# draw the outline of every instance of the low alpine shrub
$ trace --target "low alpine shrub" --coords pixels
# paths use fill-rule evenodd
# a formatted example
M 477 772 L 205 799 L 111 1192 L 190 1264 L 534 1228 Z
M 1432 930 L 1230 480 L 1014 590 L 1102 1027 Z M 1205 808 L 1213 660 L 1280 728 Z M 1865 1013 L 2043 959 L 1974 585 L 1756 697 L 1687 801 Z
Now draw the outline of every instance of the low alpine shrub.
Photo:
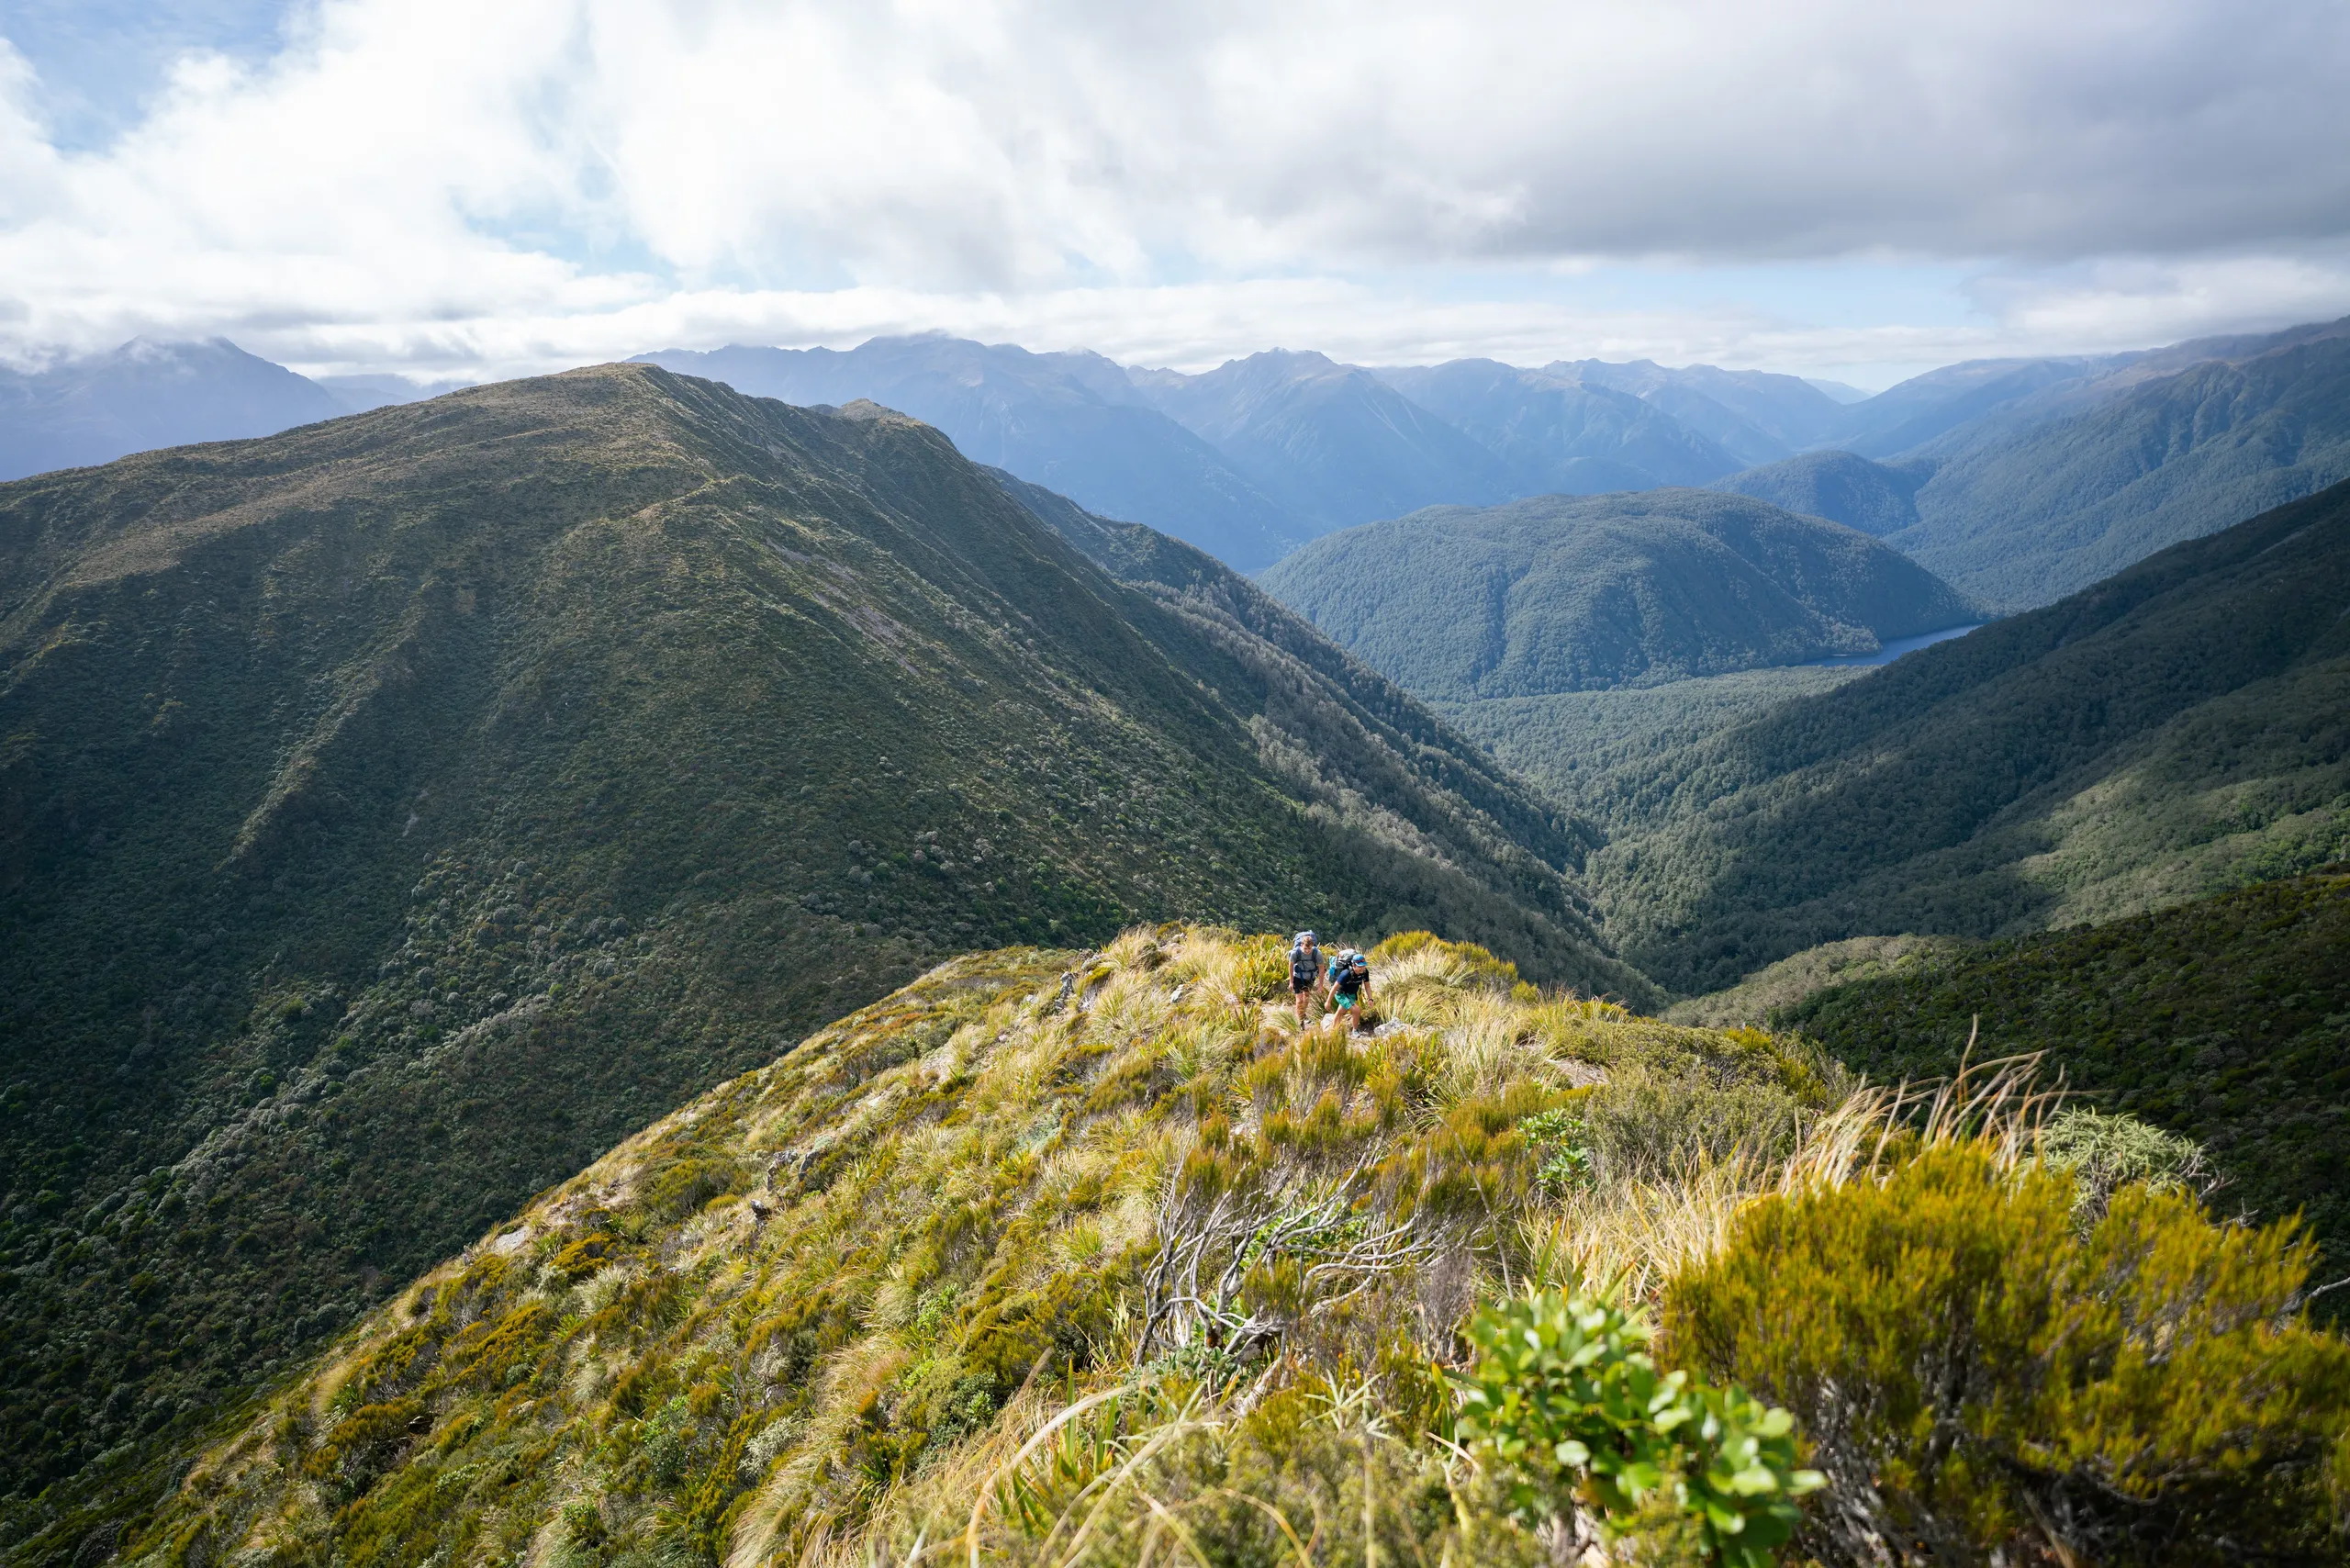
M 1668 1287 L 1663 1321 L 1668 1341 L 1716 1375 L 1734 1378 L 1795 1410 L 1830 1481 L 1831 1505 L 1812 1511 L 1801 1544 L 1829 1564 L 2009 1562 L 2338 1562 L 2336 1518 L 2350 1473 L 2350 1342 L 2310 1326 L 2300 1307 L 2312 1249 L 2293 1223 L 2260 1227 L 2214 1224 L 2188 1193 L 2130 1184 L 2113 1193 L 2094 1226 L 2078 1224 L 2073 1175 L 2045 1163 L 2006 1170 L 1982 1147 L 1962 1143 L 1926 1149 L 1884 1180 L 1762 1199 L 1740 1215 L 1725 1249 Z
M 1472 1372 L 1454 1375 L 1459 1396 L 1457 1427 L 1472 1450 L 1506 1474 L 1511 1513 L 1529 1528 L 1567 1516 L 1580 1501 L 1616 1528 L 1628 1526 L 1662 1497 L 1695 1522 L 1707 1554 L 1732 1568 L 1761 1568 L 1793 1534 L 1801 1516 L 1795 1500 L 1820 1485 L 1822 1477 L 1798 1466 L 1793 1419 L 1785 1410 L 1767 1407 L 1741 1389 L 1695 1383 L 1684 1371 L 1661 1372 L 1646 1350 L 1651 1332 L 1641 1318 L 1583 1296 L 1544 1293 L 1490 1306 L 1472 1318 L 1468 1333 L 1480 1352 Z

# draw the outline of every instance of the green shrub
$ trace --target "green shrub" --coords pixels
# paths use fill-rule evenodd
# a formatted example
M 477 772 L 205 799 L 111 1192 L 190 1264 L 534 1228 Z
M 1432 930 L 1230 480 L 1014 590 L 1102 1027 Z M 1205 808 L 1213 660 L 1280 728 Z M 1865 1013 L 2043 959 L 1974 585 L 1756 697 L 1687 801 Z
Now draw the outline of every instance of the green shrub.
M 1589 1128 L 1581 1115 L 1568 1110 L 1550 1110 L 1529 1116 L 1518 1123 L 1518 1135 L 1537 1155 L 1536 1180 L 1548 1191 L 1559 1193 L 1588 1183 L 1594 1173 Z
M 2093 1221 L 2103 1215 L 2113 1193 L 2127 1183 L 2142 1182 L 2151 1191 L 2208 1193 L 2214 1184 L 2201 1148 L 2191 1139 L 2161 1130 L 2128 1114 L 2107 1114 L 2077 1105 L 2059 1113 L 2043 1129 L 2040 1148 L 2041 1159 L 2051 1167 L 2070 1171 L 2074 1177 L 2076 1217 Z
M 1684 1372 L 1661 1372 L 1645 1350 L 1650 1331 L 1639 1317 L 1584 1297 L 1547 1293 L 1491 1306 L 1473 1317 L 1468 1333 L 1480 1352 L 1472 1372 L 1457 1376 L 1460 1432 L 1508 1476 L 1509 1508 L 1520 1522 L 1530 1526 L 1566 1515 L 1580 1499 L 1618 1528 L 1629 1525 L 1662 1495 L 1696 1523 L 1705 1549 L 1718 1561 L 1742 1567 L 1771 1562 L 1774 1547 L 1789 1540 L 1801 1515 L 1794 1500 L 1821 1484 L 1818 1473 L 1797 1468 L 1792 1417 L 1738 1389 L 1694 1384 Z
M 2092 1227 L 2076 1225 L 2073 1177 L 2047 1167 L 2004 1171 L 1980 1146 L 1930 1148 L 1884 1180 L 1761 1201 L 1741 1215 L 1725 1250 L 1668 1288 L 1665 1324 L 1670 1341 L 1718 1375 L 1733 1377 L 1796 1412 L 1830 1479 L 1836 1506 L 1815 1513 L 1803 1543 L 1830 1563 L 1980 1561 L 1997 1551 L 2016 1562 L 2338 1562 L 2334 1518 L 2350 1469 L 2350 1343 L 2308 1327 L 2298 1308 L 2311 1251 L 2294 1226 L 2214 1226 L 2188 1194 L 2124 1186 Z

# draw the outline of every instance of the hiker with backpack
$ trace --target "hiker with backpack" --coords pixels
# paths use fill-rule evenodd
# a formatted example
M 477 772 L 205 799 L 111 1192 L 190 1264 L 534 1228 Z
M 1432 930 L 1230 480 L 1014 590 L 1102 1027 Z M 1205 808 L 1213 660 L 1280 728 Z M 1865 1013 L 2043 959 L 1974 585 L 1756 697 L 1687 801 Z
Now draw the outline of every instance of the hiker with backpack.
M 1309 997 L 1317 994 L 1323 988 L 1322 964 L 1317 934 L 1310 929 L 1296 933 L 1289 957 L 1291 983 L 1300 1028 L 1306 1024 Z
M 1334 1015 L 1347 1020 L 1350 1031 L 1360 1031 L 1362 1014 L 1361 1002 L 1369 992 L 1370 978 L 1367 958 L 1359 950 L 1350 947 L 1342 950 L 1331 962 L 1326 977 L 1335 1010 Z

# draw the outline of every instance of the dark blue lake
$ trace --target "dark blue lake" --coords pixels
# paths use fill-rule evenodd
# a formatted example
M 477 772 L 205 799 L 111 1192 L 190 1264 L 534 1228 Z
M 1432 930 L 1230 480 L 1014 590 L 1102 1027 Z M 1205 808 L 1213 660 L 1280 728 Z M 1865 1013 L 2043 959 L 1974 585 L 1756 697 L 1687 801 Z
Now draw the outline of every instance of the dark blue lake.
M 1816 662 L 1822 666 L 1875 666 L 1888 663 L 1907 653 L 1938 643 L 1960 637 L 1978 628 L 1982 623 L 1971 623 L 1885 643 L 1875 653 L 1835 657 Z

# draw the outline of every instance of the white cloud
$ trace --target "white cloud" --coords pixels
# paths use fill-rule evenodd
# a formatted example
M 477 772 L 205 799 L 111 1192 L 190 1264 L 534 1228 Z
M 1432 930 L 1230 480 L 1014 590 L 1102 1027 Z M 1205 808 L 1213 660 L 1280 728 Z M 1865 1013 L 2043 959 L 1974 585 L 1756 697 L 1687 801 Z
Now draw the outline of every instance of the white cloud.
M 1277 342 L 1379 359 L 1608 353 L 1824 368 L 2143 341 L 2350 309 L 2349 10 L 2325 0 L 2274 0 L 2257 17 L 2207 0 L 1911 6 L 1836 0 L 1804 5 L 1231 3 L 1109 6 L 1062 0 L 324 0 L 264 66 L 190 56 L 143 122 L 103 151 L 62 154 L 44 139 L 38 86 L 13 50 L 0 55 L 0 341 L 16 352 L 210 331 L 311 368 L 520 371 L 671 343 L 830 341 L 926 326 L 1192 364 Z M 1589 271 L 1853 258 L 1971 265 L 1968 326 L 1828 325 L 1765 297 L 1734 308 L 1594 306 Z

